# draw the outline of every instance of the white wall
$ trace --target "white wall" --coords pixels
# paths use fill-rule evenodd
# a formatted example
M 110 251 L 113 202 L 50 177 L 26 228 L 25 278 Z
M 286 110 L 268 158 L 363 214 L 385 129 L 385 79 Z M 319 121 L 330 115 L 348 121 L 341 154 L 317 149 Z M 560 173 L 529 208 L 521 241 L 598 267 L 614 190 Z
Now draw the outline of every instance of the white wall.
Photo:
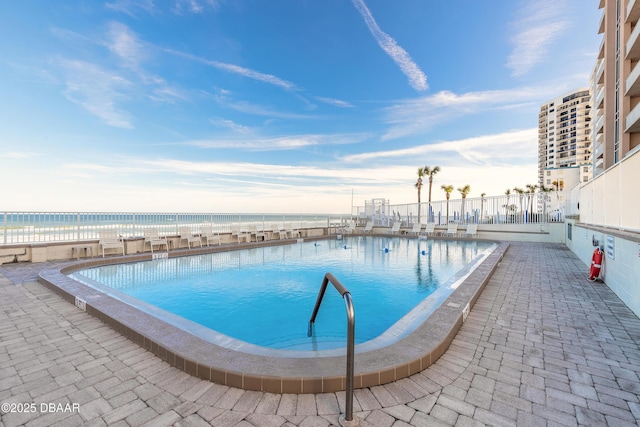
M 567 245 L 585 264 L 585 278 L 590 268 L 592 255 L 595 248 L 592 243 L 594 237 L 604 250 L 604 259 L 602 275 L 605 284 L 640 318 L 640 243 L 623 237 L 616 232 L 617 236 L 583 226 L 573 220 L 567 220 L 566 225 L 572 224 L 572 238 L 565 241 Z M 609 247 L 612 243 L 612 252 Z M 613 258 L 610 253 L 613 252 Z
M 640 232 L 640 197 L 638 197 L 638 186 L 640 182 L 640 152 L 636 152 L 609 169 L 580 188 L 579 195 L 580 210 L 579 208 L 580 222 L 590 224 L 623 229 L 631 231 Z

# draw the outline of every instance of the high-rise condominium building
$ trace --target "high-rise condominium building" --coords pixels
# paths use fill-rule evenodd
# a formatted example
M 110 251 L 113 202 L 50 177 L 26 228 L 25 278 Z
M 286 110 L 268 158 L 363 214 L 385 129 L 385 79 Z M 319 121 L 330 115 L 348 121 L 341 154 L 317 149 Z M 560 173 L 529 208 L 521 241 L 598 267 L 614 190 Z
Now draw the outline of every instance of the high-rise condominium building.
M 592 77 L 593 86 L 592 90 L 594 98 L 592 113 L 594 176 L 598 175 L 637 150 L 640 144 L 640 67 L 638 63 L 640 59 L 640 25 L 637 25 L 640 17 L 640 0 L 600 0 L 599 7 L 603 11 L 598 32 L 603 35 Z
M 538 185 L 550 188 L 552 181 L 550 177 L 556 175 L 553 170 L 564 170 L 564 174 L 569 174 L 571 168 L 576 176 L 567 185 L 583 181 L 583 175 L 586 179 L 592 169 L 588 166 L 592 163 L 591 154 L 591 122 L 590 111 L 591 101 L 589 88 L 582 88 L 549 101 L 541 106 L 539 115 L 538 148 Z

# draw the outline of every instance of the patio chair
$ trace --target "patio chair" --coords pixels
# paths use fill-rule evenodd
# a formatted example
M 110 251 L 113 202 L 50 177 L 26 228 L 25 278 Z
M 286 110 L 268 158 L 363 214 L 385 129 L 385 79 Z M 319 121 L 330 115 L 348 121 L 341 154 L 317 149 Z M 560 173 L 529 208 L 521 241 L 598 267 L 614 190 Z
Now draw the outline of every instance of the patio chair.
M 464 233 L 464 236 L 473 237 L 477 237 L 477 224 L 468 224 Z
M 342 228 L 342 233 L 345 234 L 353 234 L 355 230 L 356 226 L 354 222 L 350 221 L 347 225 Z
M 219 233 L 220 232 L 215 232 L 213 231 L 213 227 L 210 225 L 205 225 L 201 227 L 201 232 L 200 236 L 205 239 L 208 248 L 209 246 L 211 241 L 217 241 L 219 246 L 220 244 L 221 246 L 221 239 Z
M 255 236 L 255 241 L 257 242 L 259 237 L 260 238 L 264 241 L 266 240 L 266 233 L 258 230 L 256 225 L 252 225 L 249 232 L 250 234 L 250 240 L 252 240 Z
M 458 224 L 456 223 L 449 223 L 448 226 L 447 230 L 445 234 L 447 236 L 451 236 L 456 237 L 458 233 Z
M 409 234 L 418 236 L 419 235 L 420 235 L 422 228 L 422 224 L 418 222 L 416 223 L 414 223 L 412 229 L 407 233 Z
M 117 249 L 122 250 L 122 254 L 124 257 L 125 253 L 124 243 L 118 234 L 116 230 L 104 230 L 99 232 L 99 244 L 102 249 L 103 259 L 105 256 L 105 250 L 110 249 Z
M 435 223 L 427 223 L 426 225 L 425 223 L 425 228 L 423 233 L 428 236 L 431 235 L 435 235 L 436 231 L 435 230 Z
M 143 230 L 144 235 L 143 252 L 147 242 L 150 246 L 151 251 L 153 254 L 154 246 L 161 246 L 159 247 L 165 246 L 167 251 L 169 250 L 169 246 L 166 237 L 159 235 L 158 229 L 154 228 L 151 228 Z
M 276 234 L 280 240 L 285 239 L 287 239 L 288 235 L 286 229 L 282 228 L 277 224 L 273 223 L 272 225 L 271 223 L 271 230 L 272 236 L 271 234 L 272 239 L 275 239 Z
M 200 235 L 194 235 L 189 227 L 179 227 L 180 242 L 179 245 L 180 246 L 183 240 L 187 240 L 188 248 L 191 249 L 191 245 L 197 243 L 202 248 L 202 243 Z
M 293 227 L 292 224 L 288 223 L 287 225 L 286 223 L 284 228 L 287 233 L 288 233 L 289 237 L 293 238 L 294 236 L 297 238 L 301 237 L 300 236 L 300 231 L 296 228 Z
M 372 222 L 374 221 L 368 221 L 363 231 L 363 233 L 367 234 L 372 232 L 374 223 Z
M 251 238 L 251 234 L 241 229 L 242 228 L 238 225 L 231 225 L 231 236 L 232 238 L 236 238 L 238 243 L 239 243 L 243 240 L 246 242 L 250 242 Z
M 395 221 L 390 231 L 391 234 L 399 234 L 400 232 L 401 222 L 397 221 Z

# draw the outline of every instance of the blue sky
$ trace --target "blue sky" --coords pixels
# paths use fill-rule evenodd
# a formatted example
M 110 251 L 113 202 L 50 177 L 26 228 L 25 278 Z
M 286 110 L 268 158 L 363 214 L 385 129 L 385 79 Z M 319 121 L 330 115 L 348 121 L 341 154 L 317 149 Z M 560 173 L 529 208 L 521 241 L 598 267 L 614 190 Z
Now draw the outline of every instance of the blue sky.
M 505 189 L 537 182 L 537 116 L 541 103 L 588 84 L 601 39 L 597 32 L 600 16 L 596 0 L 463 0 L 458 2 L 413 0 L 184 0 L 34 1 L 0 3 L 0 165 L 0 210 L 74 211 L 293 212 L 349 212 L 352 197 L 356 206 L 371 198 L 387 198 L 393 204 L 417 202 L 416 169 L 425 165 L 442 167 L 434 182 L 433 201 L 445 198 L 440 185 L 471 186 L 470 197 L 503 194 Z

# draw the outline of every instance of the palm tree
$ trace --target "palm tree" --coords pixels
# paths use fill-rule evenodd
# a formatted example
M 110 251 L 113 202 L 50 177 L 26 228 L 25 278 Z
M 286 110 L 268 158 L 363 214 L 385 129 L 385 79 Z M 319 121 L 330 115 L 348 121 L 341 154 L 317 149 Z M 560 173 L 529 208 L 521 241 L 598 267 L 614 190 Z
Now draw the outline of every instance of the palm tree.
M 524 191 L 523 189 L 518 187 L 515 187 L 514 186 L 513 191 L 519 195 L 519 199 L 520 211 L 521 213 L 523 210 L 523 197 L 525 193 L 525 189 Z
M 446 215 L 447 223 L 448 225 L 449 217 L 449 203 L 451 192 L 453 191 L 454 187 L 451 185 L 442 185 L 441 188 L 445 191 L 446 195 L 447 204 L 446 205 Z
M 551 184 L 555 187 L 555 191 L 562 191 L 564 187 L 564 182 L 561 178 L 560 180 L 554 180 Z
M 502 207 L 505 207 L 505 222 L 507 222 L 509 210 L 510 210 L 510 197 L 511 191 L 510 189 L 506 189 L 505 192 L 506 197 L 507 195 L 507 201 L 505 205 Z
M 429 177 L 429 191 L 428 196 L 429 210 L 429 214 L 430 216 L 431 208 L 431 193 L 433 180 L 433 176 L 439 172 L 441 167 L 437 166 L 431 168 L 428 166 L 423 167 L 424 175 Z
M 526 184 L 526 187 L 529 194 L 529 215 L 531 215 L 533 210 L 533 201 L 535 192 L 538 188 L 538 185 L 534 184 Z
M 479 224 L 481 222 L 484 216 L 484 205 L 486 193 L 484 192 L 482 193 L 481 194 L 481 203 L 480 216 L 478 220 Z
M 518 187 L 513 187 L 513 191 L 514 193 L 518 193 L 518 197 L 520 200 L 520 210 L 518 211 L 518 215 L 522 215 L 522 199 L 524 196 L 524 191 L 522 188 Z
M 418 168 L 417 174 L 418 176 L 417 182 L 414 185 L 418 192 L 418 221 L 420 221 L 420 209 L 421 197 L 422 179 L 425 175 L 425 171 L 424 168 Z
M 466 184 L 464 187 L 456 189 L 461 193 L 462 198 L 461 215 L 461 219 L 464 219 L 465 211 L 465 203 L 466 197 L 470 191 L 470 185 Z

